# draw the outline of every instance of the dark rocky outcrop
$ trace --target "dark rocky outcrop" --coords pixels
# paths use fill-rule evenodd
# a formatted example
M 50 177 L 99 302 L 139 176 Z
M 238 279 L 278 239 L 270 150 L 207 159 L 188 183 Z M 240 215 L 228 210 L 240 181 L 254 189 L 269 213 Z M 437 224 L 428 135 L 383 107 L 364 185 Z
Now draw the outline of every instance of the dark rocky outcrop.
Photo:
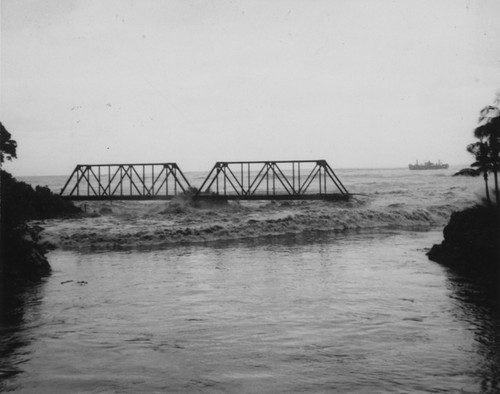
M 45 256 L 46 252 L 51 249 L 51 245 L 41 243 L 39 234 L 43 230 L 40 226 L 29 224 L 22 224 L 3 235 L 2 256 L 4 263 L 3 267 L 6 276 L 15 281 L 22 280 L 36 280 L 51 273 L 51 268 Z
M 452 175 L 455 176 L 471 176 L 473 177 L 478 176 L 481 174 L 480 170 L 472 168 L 465 168 L 461 170 Z
M 40 233 L 43 229 L 29 221 L 40 220 L 58 217 L 72 216 L 81 212 L 79 208 L 55 195 L 46 187 L 38 186 L 34 189 L 26 183 L 17 181 L 11 174 L 2 170 L 0 174 L 0 263 L 0 272 L 5 280 L 17 282 L 36 280 L 50 273 L 50 266 L 45 256 L 51 246 L 40 242 Z
M 461 273 L 480 280 L 487 288 L 497 292 L 500 285 L 500 211 L 495 207 L 488 208 L 481 206 L 477 206 L 453 213 L 448 224 L 443 230 L 444 238 L 441 244 L 434 245 L 428 253 L 429 259 L 449 267 Z

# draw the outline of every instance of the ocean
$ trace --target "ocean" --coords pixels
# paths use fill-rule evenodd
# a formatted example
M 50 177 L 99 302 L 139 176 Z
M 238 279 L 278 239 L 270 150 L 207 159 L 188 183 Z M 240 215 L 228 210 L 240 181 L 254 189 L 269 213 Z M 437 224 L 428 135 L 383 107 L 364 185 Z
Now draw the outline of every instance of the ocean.
M 59 247 L 47 255 L 54 272 L 39 284 L 18 295 L 15 308 L 4 312 L 0 342 L 0 390 L 18 392 L 118 392 L 309 393 L 313 392 L 394 393 L 436 392 L 491 393 L 500 392 L 500 317 L 497 309 L 475 283 L 427 259 L 426 253 L 433 244 L 442 242 L 442 230 L 452 213 L 482 201 L 483 179 L 451 176 L 459 167 L 446 170 L 368 169 L 335 170 L 348 191 L 357 194 L 353 201 L 336 203 L 320 201 L 278 202 L 258 201 L 194 207 L 182 201 L 162 202 L 106 202 L 78 203 L 90 214 L 87 218 L 38 222 L 44 228 L 43 237 Z M 67 177 L 24 177 L 19 180 L 60 191 Z M 201 184 L 205 173 L 186 173 L 192 185 Z

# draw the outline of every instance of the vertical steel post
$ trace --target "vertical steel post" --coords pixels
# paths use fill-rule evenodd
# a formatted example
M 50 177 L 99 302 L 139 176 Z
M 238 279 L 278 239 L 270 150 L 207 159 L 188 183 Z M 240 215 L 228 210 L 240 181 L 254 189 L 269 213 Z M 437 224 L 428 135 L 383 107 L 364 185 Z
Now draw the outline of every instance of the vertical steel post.
M 153 197 L 155 195 L 154 188 L 155 182 L 154 169 L 154 165 L 151 165 L 152 171 L 152 193 Z
M 166 178 L 165 185 L 166 195 L 167 197 L 169 193 L 168 186 L 168 178 L 170 174 L 171 173 L 167 172 L 168 167 L 169 166 L 165 165 Z
M 271 166 L 272 170 L 273 170 L 272 174 L 273 190 L 273 195 L 277 194 L 275 192 L 275 171 L 276 163 L 272 163 Z
M 129 183 L 129 192 L 131 197 L 132 195 L 132 182 L 133 184 L 132 179 L 133 175 L 131 170 L 132 168 L 132 167 L 130 164 L 128 167 Z
M 77 196 L 81 195 L 80 194 L 80 179 L 77 175 Z M 81 170 L 81 168 L 79 168 L 79 173 Z
M 177 195 L 177 182 L 175 182 L 174 185 L 174 194 Z M 176 173 L 176 168 L 174 168 L 174 176 L 177 180 Z
M 145 171 L 145 167 L 143 163 L 142 168 L 142 174 L 143 190 L 143 196 L 147 195 L 146 194 L 146 182 Z
M 226 171 L 227 169 L 227 164 L 225 164 L 223 165 L 224 181 L 224 195 L 228 194 L 227 193 L 226 185 L 227 175 Z
M 318 175 L 319 181 L 319 194 L 322 194 L 322 186 L 321 171 L 321 167 L 319 167 Z
M 241 187 L 241 192 L 243 196 L 244 194 L 244 184 L 243 171 L 244 173 L 243 167 L 243 163 L 242 161 L 240 168 Z
M 220 169 L 220 165 L 218 165 L 218 168 L 216 174 L 216 194 L 219 195 L 219 177 Z
M 267 191 L 267 195 L 269 195 L 269 163 L 266 163 L 266 183 Z
M 300 193 L 301 186 L 300 175 L 300 162 L 298 162 L 298 191 L 295 193 L 298 194 Z
M 324 193 L 327 194 L 327 182 L 326 173 L 326 169 L 327 168 L 323 167 L 324 181 Z

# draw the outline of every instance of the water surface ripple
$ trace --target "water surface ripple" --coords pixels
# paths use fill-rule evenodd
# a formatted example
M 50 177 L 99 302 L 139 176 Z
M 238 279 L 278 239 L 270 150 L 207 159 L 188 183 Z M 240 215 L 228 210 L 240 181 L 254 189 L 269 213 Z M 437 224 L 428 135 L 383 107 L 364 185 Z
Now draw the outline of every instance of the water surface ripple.
M 204 245 L 173 247 L 159 250 L 93 253 L 54 251 L 49 256 L 55 273 L 38 286 L 23 294 L 15 312 L 5 315 L 0 338 L 3 353 L 0 357 L 0 389 L 24 392 L 283 392 L 356 392 L 365 393 L 464 392 L 495 392 L 499 390 L 498 315 L 472 286 L 426 258 L 424 249 L 441 239 L 441 232 L 396 231 L 383 233 L 305 234 Z

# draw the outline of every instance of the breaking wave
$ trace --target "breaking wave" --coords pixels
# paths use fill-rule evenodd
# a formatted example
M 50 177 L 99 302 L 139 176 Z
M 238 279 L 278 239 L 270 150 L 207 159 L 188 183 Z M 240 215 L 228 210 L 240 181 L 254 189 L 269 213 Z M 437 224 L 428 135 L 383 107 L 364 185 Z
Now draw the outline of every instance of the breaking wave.
M 365 170 L 338 170 L 340 178 L 354 197 L 350 202 L 298 201 L 254 201 L 232 202 L 216 205 L 195 205 L 181 198 L 166 202 L 117 201 L 113 202 L 79 202 L 89 215 L 80 219 L 47 221 L 43 223 L 45 238 L 54 244 L 66 248 L 104 248 L 147 247 L 154 245 L 161 245 L 247 238 L 315 231 L 331 231 L 336 232 L 358 230 L 376 231 L 385 228 L 397 229 L 432 228 L 444 227 L 453 212 L 478 203 L 480 199 L 474 194 L 485 187 L 480 179 L 451 176 L 456 169 L 441 173 L 414 173 L 405 169 Z M 49 178 L 49 184 L 56 191 L 63 179 Z M 199 182 L 203 174 L 194 173 L 193 183 Z
M 85 204 L 89 217 L 73 220 L 58 220 L 45 223 L 45 236 L 48 241 L 65 248 L 88 249 L 128 248 L 166 245 L 176 243 L 189 243 L 250 238 L 320 231 L 330 231 L 334 232 L 385 228 L 402 229 L 429 228 L 444 225 L 451 214 L 457 207 L 450 204 L 433 205 L 426 208 L 418 207 L 410 207 L 403 203 L 394 203 L 382 209 L 371 207 L 368 201 L 358 199 L 352 202 L 336 204 L 321 201 L 307 202 L 228 203 L 224 205 L 197 207 L 185 202 L 174 201 L 167 203 L 122 202 Z

